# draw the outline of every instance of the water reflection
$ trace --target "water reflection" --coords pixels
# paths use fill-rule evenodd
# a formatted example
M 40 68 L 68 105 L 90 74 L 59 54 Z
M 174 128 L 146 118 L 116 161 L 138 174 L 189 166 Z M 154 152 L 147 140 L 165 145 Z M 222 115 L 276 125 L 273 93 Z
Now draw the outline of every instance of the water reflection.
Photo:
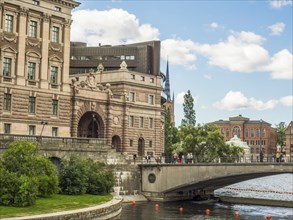
M 176 219 L 200 220 L 204 219 L 209 220 L 215 219 L 220 220 L 228 220 L 236 219 L 235 212 L 239 211 L 240 215 L 237 219 L 240 220 L 264 220 L 269 215 L 272 217 L 271 220 L 286 220 L 293 219 L 293 210 L 290 208 L 285 208 L 264 206 L 246 205 L 238 205 L 219 203 L 217 202 L 200 204 L 196 202 L 189 201 L 180 202 L 158 203 L 159 207 L 157 209 L 155 206 L 156 203 L 150 202 L 138 203 L 134 206 L 131 204 L 126 204 L 123 206 L 123 210 L 120 216 L 114 219 L 119 220 L 169 220 Z M 210 209 L 210 215 L 206 215 L 206 209 Z M 180 208 L 184 208 L 181 214 L 180 212 Z

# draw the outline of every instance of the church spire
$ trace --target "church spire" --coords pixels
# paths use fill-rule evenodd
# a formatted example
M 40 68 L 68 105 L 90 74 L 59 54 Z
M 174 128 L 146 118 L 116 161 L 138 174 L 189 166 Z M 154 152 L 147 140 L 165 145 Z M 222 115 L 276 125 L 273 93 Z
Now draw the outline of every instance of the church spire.
M 167 63 L 166 76 L 165 89 L 165 93 L 167 96 L 167 100 L 170 101 L 171 101 L 170 89 L 170 85 L 169 72 L 169 67 L 168 60 L 167 58 Z

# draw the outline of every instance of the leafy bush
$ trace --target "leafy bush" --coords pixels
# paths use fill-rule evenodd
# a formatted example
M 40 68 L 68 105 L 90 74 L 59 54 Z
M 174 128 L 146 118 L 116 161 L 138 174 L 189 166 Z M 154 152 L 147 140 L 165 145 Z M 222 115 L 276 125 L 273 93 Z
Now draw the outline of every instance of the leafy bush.
M 115 183 L 115 179 L 112 171 L 103 163 L 99 162 L 95 162 L 91 160 L 87 160 L 90 167 L 90 170 L 88 174 L 88 186 L 87 193 L 92 194 L 97 194 L 95 195 L 110 193 Z
M 68 160 L 64 160 L 61 164 L 60 175 L 60 185 L 61 193 L 66 194 L 75 195 L 87 193 L 97 195 L 109 193 L 112 189 L 115 183 L 114 175 L 110 169 L 105 164 L 100 162 L 96 162 L 90 159 L 86 160 L 83 160 L 72 154 Z
M 88 178 L 87 173 L 89 168 L 86 162 L 75 155 L 71 155 L 69 159 L 70 160 L 64 160 L 61 162 L 61 166 L 59 179 L 60 183 L 60 189 L 62 194 L 74 195 L 85 194 L 87 190 L 87 186 Z
M 25 141 L 17 141 L 9 144 L 8 149 L 4 152 L 0 169 L 1 176 L 0 185 L 0 204 L 15 206 L 28 206 L 34 204 L 37 196 L 48 196 L 58 192 L 58 174 L 55 165 L 47 158 L 37 155 L 37 147 L 32 143 Z

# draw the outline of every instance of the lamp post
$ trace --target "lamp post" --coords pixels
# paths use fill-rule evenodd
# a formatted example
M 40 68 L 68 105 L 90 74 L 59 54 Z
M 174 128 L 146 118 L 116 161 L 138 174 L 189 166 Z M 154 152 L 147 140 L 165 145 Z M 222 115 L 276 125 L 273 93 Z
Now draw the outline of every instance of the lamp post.
M 259 152 L 260 162 L 263 162 L 263 158 L 262 145 L 262 124 L 263 120 L 261 118 L 260 121 L 260 139 L 259 148 Z
M 47 125 L 49 123 L 45 121 L 41 121 L 41 125 L 43 125 L 40 135 L 41 138 L 42 136 L 42 135 L 45 125 Z

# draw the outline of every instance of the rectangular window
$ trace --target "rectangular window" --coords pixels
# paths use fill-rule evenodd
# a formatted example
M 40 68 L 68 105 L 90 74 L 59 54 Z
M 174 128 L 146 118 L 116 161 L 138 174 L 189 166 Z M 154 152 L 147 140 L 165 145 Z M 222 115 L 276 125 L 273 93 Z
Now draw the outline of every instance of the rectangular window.
M 129 125 L 130 127 L 134 127 L 134 116 L 129 116 Z
M 150 83 L 154 83 L 154 78 L 150 78 Z
M 250 137 L 253 138 L 254 138 L 254 129 L 252 127 L 250 130 Z
M 131 102 L 135 102 L 135 93 L 133 92 L 129 92 L 129 101 Z
M 152 148 L 153 144 L 152 146 L 152 141 L 150 139 L 149 143 L 149 147 Z
M 34 136 L 35 134 L 35 126 L 33 125 L 29 125 L 29 135 L 30 135 Z
M 37 22 L 35 21 L 30 21 L 29 36 L 30 37 L 36 38 L 37 36 Z
M 11 134 L 11 124 L 4 123 L 4 134 Z
M 153 118 L 149 118 L 149 128 L 153 128 Z
M 245 128 L 245 138 L 248 138 L 249 136 L 249 129 L 247 128 Z
M 148 103 L 151 105 L 154 105 L 154 95 L 149 95 L 148 99 Z
M 57 11 L 61 12 L 61 8 L 57 6 L 55 6 L 54 10 Z
M 35 97 L 30 96 L 29 99 L 29 106 L 28 111 L 29 113 L 33 113 L 34 114 L 35 113 L 36 99 Z
M 11 15 L 6 14 L 5 19 L 5 31 L 8 32 L 13 32 L 13 16 Z
M 11 75 L 11 68 L 12 60 L 13 59 L 4 57 L 3 62 L 3 76 L 6 77 L 10 77 Z
M 135 80 L 135 75 L 133 74 L 132 73 L 130 78 L 134 80 Z
M 28 80 L 35 80 L 36 67 L 36 63 L 28 62 Z
M 134 146 L 133 145 L 133 141 L 134 140 L 130 139 L 130 147 Z
M 141 76 L 141 81 L 145 81 L 145 77 L 143 76 Z
M 142 128 L 143 128 L 144 124 L 144 118 L 143 117 L 139 117 L 139 127 Z
M 4 105 L 3 110 L 6 111 L 11 111 L 11 94 L 7 93 L 5 93 L 4 96 Z
M 52 127 L 52 136 L 54 137 L 58 137 L 58 127 Z
M 58 82 L 58 67 L 54 66 L 51 66 L 51 84 L 56 85 Z
M 35 5 L 39 5 L 39 1 L 37 0 L 33 0 L 33 4 Z
M 52 42 L 59 43 L 59 34 L 60 30 L 59 27 L 53 26 L 52 31 Z
M 59 105 L 58 100 L 54 99 L 52 101 L 52 114 L 53 116 L 57 116 L 58 114 L 58 103 Z

